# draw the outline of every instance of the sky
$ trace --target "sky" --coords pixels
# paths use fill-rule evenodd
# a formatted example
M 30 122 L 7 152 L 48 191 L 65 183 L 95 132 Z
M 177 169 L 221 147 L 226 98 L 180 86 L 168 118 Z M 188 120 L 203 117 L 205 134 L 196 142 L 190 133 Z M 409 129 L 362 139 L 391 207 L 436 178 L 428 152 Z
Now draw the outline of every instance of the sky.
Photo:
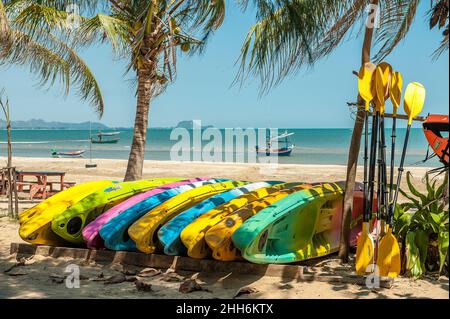
M 313 68 L 303 69 L 295 75 L 288 78 L 280 85 L 261 98 L 257 79 L 249 78 L 242 87 L 231 86 L 239 67 L 237 63 L 242 42 L 249 28 L 254 22 L 254 14 L 250 11 L 243 14 L 230 0 L 225 23 L 210 39 L 203 56 L 179 56 L 177 68 L 178 73 L 175 83 L 171 84 L 164 94 L 152 101 L 150 113 L 150 127 L 167 127 L 175 125 L 181 120 L 201 119 L 202 124 L 220 127 L 268 127 L 291 128 L 349 128 L 353 126 L 353 118 L 345 102 L 356 100 L 357 82 L 351 71 L 359 69 L 362 41 L 362 36 L 357 34 L 347 40 L 328 57 L 318 62 Z M 134 121 L 136 100 L 130 74 L 124 76 L 127 61 L 114 59 L 108 45 L 100 45 L 85 50 L 80 53 L 94 73 L 101 87 L 105 102 L 104 116 L 100 120 L 88 103 L 79 99 L 73 91 L 68 97 L 62 96 L 59 88 L 44 89 L 38 88 L 35 80 L 25 67 L 0 67 L 0 89 L 5 88 L 10 100 L 12 120 L 44 119 L 48 121 L 78 122 L 99 121 L 111 127 L 132 127 Z M 441 31 L 429 31 L 426 15 L 430 1 L 422 1 L 417 17 L 409 34 L 386 60 L 403 73 L 405 83 L 416 81 L 421 82 L 427 89 L 427 100 L 423 113 L 448 113 L 449 97 L 449 65 L 448 52 L 444 53 L 437 61 L 433 61 L 432 54 L 442 40 Z

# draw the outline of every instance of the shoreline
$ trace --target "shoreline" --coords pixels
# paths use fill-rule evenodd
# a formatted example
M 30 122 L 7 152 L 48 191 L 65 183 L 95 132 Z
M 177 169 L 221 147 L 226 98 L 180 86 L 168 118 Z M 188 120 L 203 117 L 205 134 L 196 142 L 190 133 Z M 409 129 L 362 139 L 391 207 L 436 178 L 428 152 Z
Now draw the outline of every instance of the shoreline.
M 258 166 L 273 165 L 269 163 L 255 163 L 233 162 L 222 162 L 200 161 L 183 161 L 161 160 L 153 160 L 147 159 L 143 162 L 149 164 L 151 163 L 164 164 L 168 163 L 176 165 L 179 164 L 188 164 L 220 165 L 253 166 Z M 53 160 L 63 162 L 81 162 L 85 161 L 89 162 L 91 160 L 87 157 L 79 158 L 64 158 L 42 157 L 29 157 L 19 156 L 17 157 L 13 156 L 13 161 L 25 162 L 29 161 L 31 162 L 37 160 Z M 280 166 L 297 167 L 321 167 L 344 168 L 346 169 L 346 165 L 340 164 L 302 164 L 287 163 L 283 164 L 276 164 Z M 421 170 L 426 171 L 437 167 L 431 166 L 404 166 L 405 170 Z M 127 159 L 98 158 L 92 158 L 93 162 L 97 161 L 101 162 L 116 161 L 122 161 L 127 162 Z M 8 160 L 6 156 L 0 156 L 0 162 Z M 358 169 L 363 168 L 363 165 L 358 165 Z
M 171 177 L 191 178 L 198 177 L 217 177 L 248 181 L 265 181 L 272 180 L 290 182 L 329 182 L 346 181 L 346 165 L 297 164 L 278 164 L 275 168 L 269 164 L 254 163 L 202 162 L 189 162 L 150 160 L 145 160 L 142 178 Z M 66 173 L 65 180 L 69 182 L 83 183 L 89 181 L 105 179 L 122 181 L 126 171 L 127 160 L 119 159 L 92 159 L 92 163 L 98 164 L 96 168 L 85 168 L 85 164 L 90 163 L 90 159 L 86 158 L 77 159 L 22 157 L 13 157 L 13 165 L 19 170 L 46 171 L 61 171 Z M 425 175 L 432 167 L 406 167 L 405 172 L 410 171 L 413 176 L 413 182 L 421 193 L 427 190 L 422 180 Z M 363 167 L 358 165 L 357 181 L 363 182 Z M 406 178 L 404 178 L 401 185 L 403 190 L 408 190 Z M 2 167 L 6 166 L 6 157 L 1 156 L 0 161 Z

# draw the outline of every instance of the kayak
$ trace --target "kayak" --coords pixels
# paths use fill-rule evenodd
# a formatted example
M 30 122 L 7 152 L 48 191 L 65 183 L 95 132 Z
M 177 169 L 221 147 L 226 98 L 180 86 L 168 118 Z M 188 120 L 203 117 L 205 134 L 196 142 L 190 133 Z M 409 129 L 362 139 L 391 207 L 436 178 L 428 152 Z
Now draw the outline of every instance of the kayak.
M 434 115 L 429 115 L 423 123 L 423 130 L 426 138 L 429 144 L 433 151 L 442 163 L 447 167 L 449 166 L 449 128 L 449 115 L 444 115 L 432 114 Z
M 158 194 L 152 196 L 142 201 L 127 209 L 120 214 L 109 221 L 100 229 L 99 234 L 103 238 L 105 246 L 110 249 L 114 250 L 137 251 L 136 245 L 133 240 L 131 240 L 128 234 L 128 228 L 137 220 L 149 211 L 170 199 L 182 193 L 201 186 L 227 180 L 225 179 L 208 179 L 210 180 L 201 181 L 183 185 L 175 188 L 170 189 Z
M 344 191 L 344 183 L 325 183 L 325 184 L 293 193 L 273 204 L 247 220 L 232 234 L 232 241 L 245 259 L 252 262 L 261 264 L 274 263 L 291 263 L 327 255 L 337 251 L 339 247 L 342 217 L 342 203 Z M 352 219 L 357 222 L 352 227 L 352 243 L 361 228 L 361 219 L 363 203 L 362 186 L 358 185 L 355 198 Z
M 186 192 L 175 197 L 167 201 L 163 204 L 150 211 L 138 220 L 129 228 L 128 233 L 130 237 L 135 243 L 139 251 L 146 253 L 154 253 L 158 247 L 157 231 L 168 221 L 182 212 L 187 210 L 208 198 L 222 192 L 247 184 L 247 182 L 227 181 L 203 186 Z
M 283 188 L 296 186 L 300 183 L 281 183 L 273 186 L 261 188 L 244 195 L 238 197 L 201 215 L 194 221 L 183 229 L 180 235 L 182 242 L 187 249 L 187 253 L 189 257 L 200 259 L 208 257 L 212 253 L 205 240 L 205 235 L 208 230 L 222 220 L 231 213 L 254 201 L 258 200 L 277 192 Z
M 158 232 L 158 238 L 164 248 L 164 253 L 168 255 L 184 255 L 187 251 L 185 247 L 181 241 L 180 234 L 183 229 L 201 215 L 212 209 L 229 201 L 237 197 L 263 187 L 271 186 L 270 182 L 258 182 L 245 185 L 214 196 L 183 212 L 176 216 L 165 224 L 161 228 Z
M 212 251 L 212 255 L 214 259 L 224 261 L 233 261 L 241 258 L 240 253 L 234 245 L 231 239 L 233 233 L 248 219 L 264 209 L 282 199 L 292 193 L 305 189 L 313 187 L 313 185 L 307 184 L 302 184 L 291 188 L 283 189 L 273 194 L 253 202 L 231 213 L 222 220 L 208 230 L 205 235 L 205 241 Z
M 38 204 L 24 211 L 19 213 L 19 223 L 23 224 L 33 217 L 37 216 L 42 213 L 52 208 L 57 205 L 65 205 L 61 207 L 68 207 L 74 203 L 75 201 L 80 200 L 91 193 L 99 189 L 105 188 L 111 185 L 113 181 L 104 180 L 100 181 L 96 181 L 78 184 L 59 192 L 44 200 Z
M 84 198 L 97 191 L 111 186 L 115 182 L 103 180 L 103 181 L 90 182 L 79 184 L 59 192 L 29 209 L 19 214 L 19 221 L 20 223 L 19 234 L 22 239 L 30 243 L 40 245 L 50 245 L 54 246 L 61 245 L 65 242 L 61 238 L 55 235 L 51 229 L 51 222 L 53 219 Z
M 168 183 L 180 180 L 180 178 L 162 178 L 129 182 L 115 183 L 112 186 L 96 192 L 86 197 L 61 214 L 55 217 L 52 221 L 51 227 L 54 233 L 69 242 L 76 244 L 81 244 L 85 242 L 82 236 L 82 229 L 98 216 L 107 210 L 134 195 Z
M 104 213 L 100 215 L 93 221 L 84 228 L 82 232 L 84 238 L 89 248 L 104 248 L 103 240 L 99 234 L 100 229 L 108 222 L 115 217 L 120 214 L 127 209 L 144 200 L 152 196 L 163 192 L 169 189 L 173 188 L 198 181 L 205 180 L 200 178 L 196 178 L 192 179 L 184 180 L 167 184 L 136 195 L 115 206 Z

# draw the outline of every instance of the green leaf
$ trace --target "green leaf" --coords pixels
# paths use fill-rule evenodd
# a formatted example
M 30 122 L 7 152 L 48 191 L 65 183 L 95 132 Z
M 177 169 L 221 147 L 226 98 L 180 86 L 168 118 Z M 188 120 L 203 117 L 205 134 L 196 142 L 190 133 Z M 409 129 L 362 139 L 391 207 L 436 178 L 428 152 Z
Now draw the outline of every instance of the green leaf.
M 402 239 L 405 238 L 406 234 L 410 229 L 412 217 L 414 216 L 414 213 L 413 213 L 408 212 L 403 214 L 395 220 L 394 228 L 394 232 L 397 236 L 398 237 Z
M 440 263 L 440 273 L 441 273 L 444 266 L 446 257 L 448 252 L 449 240 L 449 232 L 448 227 L 442 227 L 439 233 L 438 238 L 439 247 Z
M 406 248 L 406 268 L 409 273 L 415 278 L 419 278 L 423 274 L 423 270 L 421 266 L 420 253 L 418 248 L 415 243 L 416 233 L 411 231 L 407 234 L 405 242 Z
M 423 273 L 426 271 L 425 267 L 425 263 L 427 258 L 428 251 L 429 237 L 429 233 L 423 230 L 417 230 L 416 233 L 414 242 L 419 251 L 420 265 L 421 268 Z
M 430 182 L 428 174 L 425 174 L 426 186 L 428 194 L 427 198 L 431 200 L 435 198 L 435 191 L 433 187 Z
M 440 185 L 436 192 L 436 198 L 443 198 L 441 197 L 445 196 L 445 192 L 447 191 L 448 183 L 448 171 L 445 175 L 443 183 Z
M 411 180 L 412 176 L 411 172 L 408 171 L 406 175 L 406 176 L 408 187 L 411 193 L 415 196 L 419 198 L 423 202 L 421 203 L 426 203 L 427 201 L 427 196 L 424 195 L 417 190 L 414 186 Z
M 439 225 L 441 222 L 441 218 L 444 217 L 440 214 L 431 213 L 429 214 L 431 218 L 432 218 L 435 223 Z
M 400 188 L 399 191 L 402 195 L 411 201 L 410 205 L 417 208 L 421 206 L 421 205 L 420 201 L 410 195 L 404 191 Z

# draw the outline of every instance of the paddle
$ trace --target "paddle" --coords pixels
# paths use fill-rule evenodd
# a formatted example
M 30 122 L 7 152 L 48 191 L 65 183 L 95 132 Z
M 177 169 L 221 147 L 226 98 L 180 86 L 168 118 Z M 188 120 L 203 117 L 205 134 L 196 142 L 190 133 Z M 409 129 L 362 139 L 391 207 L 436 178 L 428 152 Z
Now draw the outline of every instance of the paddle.
M 397 277 L 399 274 L 401 269 L 400 250 L 397 240 L 392 233 L 392 228 L 394 220 L 394 214 L 396 207 L 402 174 L 404 170 L 404 165 L 410 132 L 413 118 L 419 114 L 422 111 L 425 100 L 426 92 L 422 84 L 415 82 L 409 84 L 405 92 L 404 105 L 405 112 L 408 116 L 408 124 L 402 154 L 400 165 L 398 172 L 397 183 L 391 208 L 389 211 L 388 222 L 388 230 L 386 235 L 381 239 L 377 261 L 381 276 Z
M 393 200 L 394 173 L 395 162 L 396 138 L 397 111 L 400 105 L 401 101 L 403 86 L 403 78 L 401 72 L 394 72 L 392 78 L 390 94 L 391 99 L 393 106 L 393 111 L 392 138 L 391 152 L 390 171 L 390 175 L 389 198 L 389 203 L 391 204 Z
M 373 239 L 370 233 L 370 210 L 368 204 L 368 143 L 368 133 L 370 102 L 375 98 L 375 89 L 373 83 L 373 76 L 376 69 L 376 65 L 370 62 L 364 64 L 361 68 L 358 77 L 358 88 L 360 96 L 365 102 L 365 106 L 364 125 L 365 129 L 364 150 L 364 187 L 363 191 L 364 195 L 363 204 L 363 224 L 361 237 L 359 239 L 357 245 L 356 268 L 357 273 L 362 274 L 366 273 L 368 266 L 373 264 Z
M 384 115 L 386 106 L 386 102 L 390 96 L 390 89 L 392 77 L 392 68 L 387 62 L 383 62 L 378 65 L 375 81 L 377 105 L 377 115 L 379 118 L 379 125 L 378 129 L 380 130 L 379 153 L 378 160 L 378 200 L 377 225 L 377 244 L 380 235 L 384 234 L 384 223 L 381 223 L 382 219 L 382 210 L 387 206 L 387 199 L 385 195 L 386 174 L 385 169 L 385 160 L 386 156 L 385 151 L 386 147 L 384 133 Z

